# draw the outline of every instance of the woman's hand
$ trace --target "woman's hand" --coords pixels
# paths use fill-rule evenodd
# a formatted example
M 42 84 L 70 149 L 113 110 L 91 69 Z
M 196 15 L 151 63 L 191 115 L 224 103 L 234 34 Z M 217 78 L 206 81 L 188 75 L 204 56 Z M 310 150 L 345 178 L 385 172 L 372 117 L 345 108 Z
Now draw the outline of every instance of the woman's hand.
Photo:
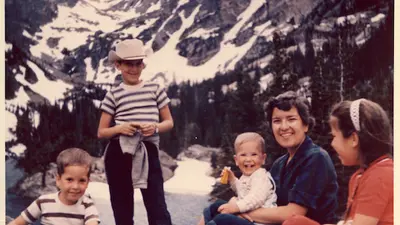
M 236 203 L 231 201 L 227 203 L 222 205 L 218 208 L 218 212 L 220 212 L 222 214 L 231 214 L 239 212 L 239 209 Z

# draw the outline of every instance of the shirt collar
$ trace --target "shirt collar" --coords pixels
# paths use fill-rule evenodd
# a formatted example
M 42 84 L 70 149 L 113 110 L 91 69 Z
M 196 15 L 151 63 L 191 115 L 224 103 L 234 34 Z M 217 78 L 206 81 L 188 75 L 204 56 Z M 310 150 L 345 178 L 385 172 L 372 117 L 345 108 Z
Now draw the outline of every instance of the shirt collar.
M 381 156 L 375 160 L 371 163 L 370 164 L 368 167 L 371 167 L 382 161 L 386 159 L 389 159 L 389 156 L 388 155 L 385 155 Z
M 311 150 L 311 145 L 312 147 L 313 143 L 311 139 L 307 134 L 304 140 L 300 145 L 296 152 L 295 153 L 293 157 L 290 161 L 288 165 L 291 164 L 296 161 L 296 159 L 307 153 L 307 152 Z M 285 156 L 284 160 L 281 162 L 284 164 L 286 164 L 289 157 L 289 153 L 286 153 Z

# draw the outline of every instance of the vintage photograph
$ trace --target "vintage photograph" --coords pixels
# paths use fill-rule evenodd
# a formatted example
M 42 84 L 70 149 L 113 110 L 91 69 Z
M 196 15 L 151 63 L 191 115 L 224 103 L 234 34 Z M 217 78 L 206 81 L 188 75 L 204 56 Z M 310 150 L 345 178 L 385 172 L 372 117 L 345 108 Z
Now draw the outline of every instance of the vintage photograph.
M 373 224 L 384 225 L 394 224 L 393 110 L 394 104 L 394 0 L 68 0 L 4 0 L 5 50 L 5 202 L 6 224 L 141 225 L 251 225 L 255 224 L 312 225 L 324 224 L 357 225 Z

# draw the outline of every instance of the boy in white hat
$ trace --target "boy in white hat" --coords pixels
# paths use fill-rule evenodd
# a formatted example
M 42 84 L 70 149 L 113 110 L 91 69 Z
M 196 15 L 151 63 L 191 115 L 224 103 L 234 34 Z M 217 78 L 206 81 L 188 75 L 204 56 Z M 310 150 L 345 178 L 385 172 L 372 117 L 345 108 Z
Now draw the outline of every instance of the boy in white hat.
M 134 188 L 140 188 L 147 212 L 149 225 L 171 225 L 171 219 L 165 202 L 162 172 L 158 156 L 159 144 L 159 132 L 165 132 L 173 128 L 173 120 L 168 105 L 170 101 L 165 91 L 158 83 L 140 80 L 141 73 L 145 66 L 143 60 L 146 54 L 142 41 L 135 39 L 128 39 L 116 44 L 116 51 L 110 51 L 108 58 L 121 73 L 123 82 L 109 91 L 102 102 L 101 107 L 102 112 L 98 129 L 98 137 L 110 139 L 105 154 L 105 167 L 107 179 L 109 186 L 110 196 L 116 224 L 133 225 L 134 204 L 133 195 Z M 111 121 L 115 121 L 115 126 L 110 126 Z

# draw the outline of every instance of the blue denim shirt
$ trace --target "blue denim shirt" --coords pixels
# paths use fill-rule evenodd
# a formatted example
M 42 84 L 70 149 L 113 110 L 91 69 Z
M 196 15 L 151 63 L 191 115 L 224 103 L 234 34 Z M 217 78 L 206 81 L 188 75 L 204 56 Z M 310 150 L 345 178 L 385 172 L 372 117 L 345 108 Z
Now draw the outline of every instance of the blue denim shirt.
M 276 193 L 278 197 L 277 202 L 278 206 L 283 206 L 289 203 L 295 203 L 308 209 L 306 216 L 322 224 L 327 223 L 336 223 L 338 219 L 335 213 L 338 205 L 337 201 L 338 183 L 335 169 L 329 154 L 319 146 L 314 144 L 308 135 L 286 167 L 286 165 L 289 155 L 288 153 L 277 159 L 273 164 L 270 172 L 276 183 Z

